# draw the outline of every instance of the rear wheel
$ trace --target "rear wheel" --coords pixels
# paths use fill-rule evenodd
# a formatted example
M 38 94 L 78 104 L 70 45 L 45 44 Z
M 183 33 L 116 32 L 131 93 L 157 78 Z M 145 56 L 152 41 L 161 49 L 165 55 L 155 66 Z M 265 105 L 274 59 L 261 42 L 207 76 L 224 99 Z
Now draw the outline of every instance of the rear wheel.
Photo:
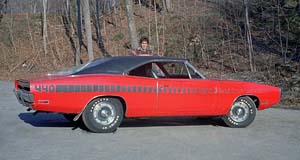
M 256 106 L 252 99 L 250 97 L 246 96 L 245 97 L 241 97 L 236 100 L 231 107 L 231 108 L 228 114 L 227 115 L 222 117 L 223 121 L 230 127 L 237 128 L 241 128 L 246 127 L 252 123 L 255 118 L 256 114 Z
M 82 118 L 85 125 L 90 131 L 94 132 L 103 133 L 107 133 L 115 131 L 119 126 L 121 123 L 123 119 L 123 114 L 124 116 L 122 105 L 120 101 L 118 99 L 114 98 L 108 98 L 105 97 L 101 98 L 97 98 L 90 102 L 84 111 L 82 115 Z

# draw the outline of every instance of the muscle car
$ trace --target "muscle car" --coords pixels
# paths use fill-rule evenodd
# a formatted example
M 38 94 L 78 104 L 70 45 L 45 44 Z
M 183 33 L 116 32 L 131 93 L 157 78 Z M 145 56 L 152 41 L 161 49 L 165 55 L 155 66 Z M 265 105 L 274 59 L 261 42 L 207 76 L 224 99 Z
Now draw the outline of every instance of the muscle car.
M 162 57 L 121 56 L 98 59 L 75 67 L 68 70 L 64 71 L 41 78 L 28 80 L 21 79 L 15 81 L 15 85 L 14 92 L 19 102 L 30 110 L 35 110 L 39 112 L 51 112 L 60 113 L 64 115 L 66 119 L 73 121 L 82 120 L 88 129 L 93 132 L 113 132 L 118 128 L 124 118 L 148 117 L 169 116 L 220 116 L 229 127 L 240 128 L 250 125 L 253 121 L 256 115 L 257 110 L 262 110 L 270 107 L 280 101 L 280 88 L 263 84 L 229 80 L 221 80 L 207 79 L 194 67 L 185 59 Z

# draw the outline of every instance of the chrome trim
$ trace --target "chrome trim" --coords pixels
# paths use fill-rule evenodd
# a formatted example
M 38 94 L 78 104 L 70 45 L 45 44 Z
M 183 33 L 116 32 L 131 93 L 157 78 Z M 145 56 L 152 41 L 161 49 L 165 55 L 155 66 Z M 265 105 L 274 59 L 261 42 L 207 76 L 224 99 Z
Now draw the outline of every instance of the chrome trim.
M 192 77 L 188 68 L 187 63 L 186 61 L 184 62 L 185 68 L 187 71 L 190 79 L 192 79 Z
M 199 75 L 202 79 L 206 79 L 206 77 L 199 72 L 192 64 L 187 61 L 185 61 L 186 65 L 187 65 L 193 69 L 193 71 L 197 73 L 198 75 L 199 73 Z
M 144 62 L 130 68 L 124 71 L 122 74 L 128 75 L 130 71 L 139 67 L 148 63 L 163 62 L 184 62 L 187 60 L 183 59 L 155 59 L 151 60 L 148 60 Z
M 29 93 L 25 93 L 21 90 L 19 90 L 13 89 L 13 91 L 19 102 L 21 104 L 27 107 L 31 107 L 31 103 L 35 102 L 34 101 L 34 97 L 33 95 Z

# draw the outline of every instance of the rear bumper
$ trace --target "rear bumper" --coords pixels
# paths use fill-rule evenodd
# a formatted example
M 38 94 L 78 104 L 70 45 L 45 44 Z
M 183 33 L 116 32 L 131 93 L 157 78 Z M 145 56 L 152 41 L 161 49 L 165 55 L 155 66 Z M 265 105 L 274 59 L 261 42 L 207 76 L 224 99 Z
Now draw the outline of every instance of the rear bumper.
M 20 90 L 16 90 L 14 89 L 13 91 L 20 104 L 24 105 L 25 106 L 31 108 L 32 106 L 33 101 L 34 103 L 34 96 L 30 93 L 25 93 L 24 91 Z

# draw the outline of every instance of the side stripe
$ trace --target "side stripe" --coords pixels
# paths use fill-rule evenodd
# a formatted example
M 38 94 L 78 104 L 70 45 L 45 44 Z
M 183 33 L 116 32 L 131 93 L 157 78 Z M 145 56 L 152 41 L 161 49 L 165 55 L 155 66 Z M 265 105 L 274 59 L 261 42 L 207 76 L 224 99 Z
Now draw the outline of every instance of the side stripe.
M 112 85 L 114 84 L 108 85 L 97 84 L 77 85 L 63 85 L 59 84 L 61 85 L 55 85 L 55 91 L 53 88 L 51 91 L 59 93 L 68 92 L 76 93 L 77 92 L 116 92 L 137 93 L 152 93 L 173 94 L 230 94 L 237 93 L 241 90 L 226 88 L 197 88 L 165 87 L 159 87 L 157 90 L 156 86 L 134 86 L 128 85 L 130 86 L 122 85 L 123 86 L 117 85 Z M 42 90 L 43 91 L 48 92 L 51 90 Z M 48 84 L 44 86 L 48 87 Z M 40 92 L 42 92 L 40 90 L 36 90 Z

